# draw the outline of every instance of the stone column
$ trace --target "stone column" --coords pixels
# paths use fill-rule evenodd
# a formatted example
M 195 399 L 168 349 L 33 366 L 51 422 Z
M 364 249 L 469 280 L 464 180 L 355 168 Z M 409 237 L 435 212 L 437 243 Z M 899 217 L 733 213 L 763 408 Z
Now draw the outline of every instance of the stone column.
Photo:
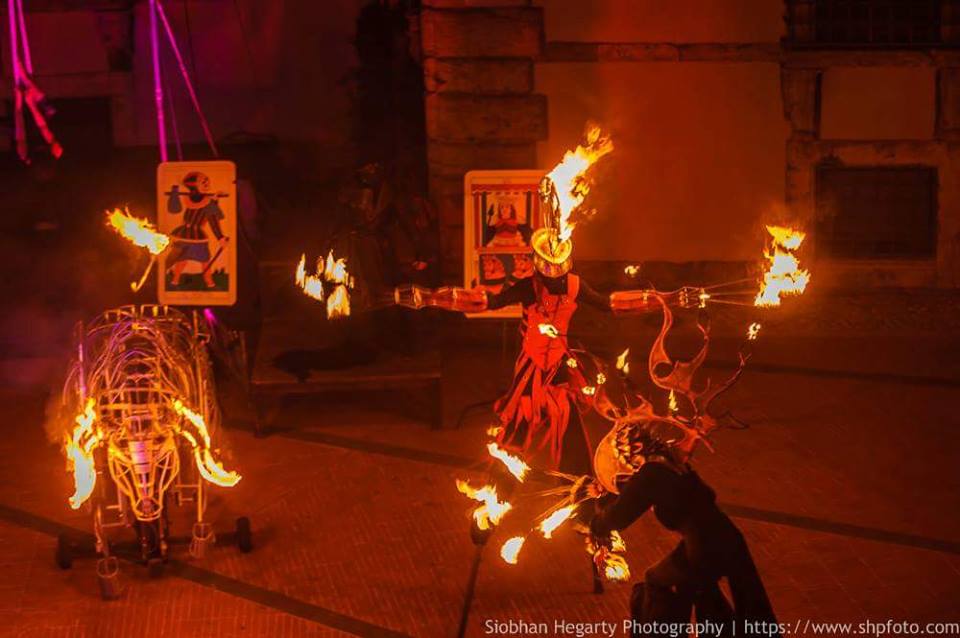
M 790 134 L 786 144 L 786 182 L 785 203 L 797 218 L 812 225 L 814 213 L 813 191 L 816 159 L 815 144 L 819 137 L 820 105 L 820 79 L 822 73 L 820 69 L 798 69 L 783 67 L 781 71 L 781 88 L 785 116 L 790 126 Z
M 536 142 L 545 138 L 547 131 L 546 96 L 534 94 L 533 67 L 544 43 L 542 9 L 530 6 L 530 0 L 425 0 L 421 15 L 421 39 L 424 62 L 428 174 L 430 196 L 439 213 L 444 278 L 451 281 L 462 281 L 463 241 L 463 177 L 467 171 L 475 169 L 515 169 L 536 167 Z

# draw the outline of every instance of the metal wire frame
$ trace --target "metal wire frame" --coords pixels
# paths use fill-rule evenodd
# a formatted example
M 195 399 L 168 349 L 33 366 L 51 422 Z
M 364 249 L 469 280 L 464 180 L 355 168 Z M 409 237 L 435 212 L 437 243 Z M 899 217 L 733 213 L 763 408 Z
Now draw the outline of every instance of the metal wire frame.
M 76 331 L 76 353 L 64 385 L 63 403 L 76 413 L 90 396 L 95 400 L 96 421 L 103 435 L 94 453 L 98 485 L 93 504 L 97 549 L 107 557 L 110 549 L 105 533 L 109 528 L 156 522 L 162 517 L 168 494 L 174 496 L 178 504 L 192 502 L 196 504 L 195 523 L 202 523 L 205 510 L 204 482 L 194 466 L 192 448 L 178 435 L 177 425 L 181 420 L 172 405 L 177 398 L 200 414 L 212 436 L 218 428 L 220 418 L 210 360 L 205 345 L 211 336 L 195 311 L 191 317 L 163 305 L 125 306 L 107 311 L 85 325 L 79 324 Z

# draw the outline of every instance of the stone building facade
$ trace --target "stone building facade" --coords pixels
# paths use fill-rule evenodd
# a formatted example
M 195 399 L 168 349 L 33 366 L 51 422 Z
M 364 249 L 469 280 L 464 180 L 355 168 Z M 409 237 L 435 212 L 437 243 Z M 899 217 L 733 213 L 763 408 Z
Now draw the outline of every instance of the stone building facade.
M 450 270 L 457 270 L 462 249 L 462 176 L 468 169 L 550 167 L 576 138 L 578 122 L 593 116 L 613 128 L 619 154 L 608 207 L 577 239 L 581 259 L 742 262 L 753 258 L 766 221 L 790 221 L 810 231 L 809 255 L 824 286 L 960 286 L 960 174 L 958 132 L 960 113 L 960 4 L 954 0 L 859 2 L 840 0 L 694 0 L 680 4 L 621 0 L 425 0 L 421 20 L 426 90 L 430 190 L 441 214 L 444 250 Z

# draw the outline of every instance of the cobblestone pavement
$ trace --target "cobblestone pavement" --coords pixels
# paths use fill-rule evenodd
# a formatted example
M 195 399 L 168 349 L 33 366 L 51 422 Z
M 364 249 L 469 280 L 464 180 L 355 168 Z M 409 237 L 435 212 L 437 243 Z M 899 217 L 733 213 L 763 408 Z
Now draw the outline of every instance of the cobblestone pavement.
M 629 588 L 611 585 L 603 596 L 593 596 L 581 539 L 563 527 L 552 541 L 528 541 L 518 566 L 508 566 L 496 556 L 500 542 L 523 524 L 522 512 L 514 512 L 480 557 L 472 597 L 467 596 L 476 552 L 467 535 L 469 505 L 454 489 L 454 478 L 483 478 L 473 464 L 480 456 L 488 415 L 477 411 L 461 428 L 430 432 L 423 420 L 400 415 L 388 398 L 319 398 L 290 401 L 273 412 L 274 435 L 258 440 L 242 428 L 229 431 L 233 457 L 245 478 L 234 490 L 215 490 L 210 512 L 224 539 L 236 516 L 251 516 L 257 549 L 245 555 L 228 545 L 216 547 L 204 561 L 191 561 L 179 546 L 161 579 L 149 579 L 140 565 L 122 563 L 124 596 L 118 601 L 100 601 L 92 559 L 78 559 L 70 571 L 57 570 L 52 558 L 56 534 L 62 530 L 91 531 L 89 515 L 68 508 L 69 482 L 60 453 L 44 440 L 42 396 L 0 393 L 5 434 L 0 445 L 0 561 L 0 635 L 23 636 L 455 636 L 465 605 L 469 610 L 467 636 L 484 636 L 487 620 L 599 622 L 624 619 Z M 747 538 L 781 621 L 915 620 L 919 622 L 960 620 L 960 483 L 956 387 L 950 383 L 911 383 L 907 379 L 769 371 L 749 373 L 723 401 L 748 428 L 720 430 L 714 438 L 716 453 L 699 452 L 697 464 Z M 676 540 L 647 516 L 625 534 L 634 575 L 671 549 Z M 448 385 L 484 392 L 468 375 L 470 364 L 450 369 Z M 174 535 L 188 534 L 188 522 L 175 515 Z M 451 390 L 455 406 L 469 398 Z

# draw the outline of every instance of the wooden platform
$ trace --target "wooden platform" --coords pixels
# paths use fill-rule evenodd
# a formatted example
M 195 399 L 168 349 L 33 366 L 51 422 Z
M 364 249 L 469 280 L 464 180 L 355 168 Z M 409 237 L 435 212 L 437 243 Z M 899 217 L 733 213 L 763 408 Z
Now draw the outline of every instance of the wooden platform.
M 406 353 L 379 348 L 370 341 L 344 331 L 342 327 L 294 320 L 274 320 L 264 324 L 254 363 L 250 389 L 256 399 L 297 395 L 308 395 L 340 391 L 372 391 L 407 388 L 418 388 L 424 391 L 431 407 L 430 427 L 439 428 L 442 420 L 441 357 L 437 351 Z

